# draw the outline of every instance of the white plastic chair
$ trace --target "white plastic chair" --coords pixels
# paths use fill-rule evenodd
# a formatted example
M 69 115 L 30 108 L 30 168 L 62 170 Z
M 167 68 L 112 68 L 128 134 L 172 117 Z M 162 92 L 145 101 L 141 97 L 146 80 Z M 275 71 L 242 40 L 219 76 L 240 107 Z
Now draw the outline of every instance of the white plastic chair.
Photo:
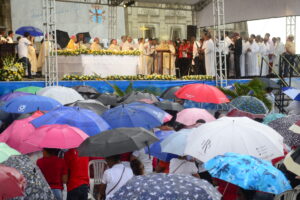
M 293 190 L 289 190 L 285 192 L 275 196 L 274 200 L 292 200 L 293 196 L 293 192 L 295 192 Z
M 96 185 L 101 184 L 101 183 L 105 169 L 106 169 L 107 165 L 106 161 L 102 160 L 93 160 L 89 162 L 89 178 L 90 176 L 90 167 L 93 166 L 94 178 L 90 178 L 90 194 L 93 195 L 94 195 L 93 191 L 94 189 L 94 185 Z

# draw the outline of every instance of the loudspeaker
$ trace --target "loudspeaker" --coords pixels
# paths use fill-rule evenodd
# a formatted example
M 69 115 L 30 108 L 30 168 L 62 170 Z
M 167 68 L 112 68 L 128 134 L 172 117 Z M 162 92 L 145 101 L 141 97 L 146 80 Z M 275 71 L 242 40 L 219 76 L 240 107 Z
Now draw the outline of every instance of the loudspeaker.
M 190 40 L 192 36 L 193 37 L 196 37 L 197 30 L 197 26 L 191 25 L 187 25 L 187 40 Z

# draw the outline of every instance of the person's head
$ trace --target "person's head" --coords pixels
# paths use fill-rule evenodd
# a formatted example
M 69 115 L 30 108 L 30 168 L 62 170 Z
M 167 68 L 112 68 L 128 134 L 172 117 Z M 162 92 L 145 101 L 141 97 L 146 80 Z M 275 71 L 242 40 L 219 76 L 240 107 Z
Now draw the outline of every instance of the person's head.
M 29 39 L 30 35 L 30 33 L 29 32 L 25 32 L 23 36 L 28 39 Z
M 265 36 L 265 38 L 269 40 L 270 37 L 270 33 L 266 33 Z
M 294 36 L 292 35 L 290 35 L 287 37 L 287 41 L 293 42 L 294 40 Z
M 229 31 L 225 31 L 225 37 L 229 36 Z
M 8 36 L 12 38 L 14 37 L 14 33 L 11 29 L 9 32 L 8 30 Z
M 126 34 L 125 36 L 124 34 L 122 37 L 121 35 L 121 40 L 122 42 L 126 42 L 127 38 Z
M 138 44 L 140 44 L 144 43 L 144 38 L 138 38 Z
M 214 116 L 217 120 L 221 115 L 221 112 L 220 111 L 216 111 L 214 114 Z
M 117 45 L 117 40 L 116 39 L 112 39 L 110 42 L 110 44 L 112 44 Z
M 211 39 L 212 36 L 211 35 L 209 32 L 205 32 L 207 33 L 204 33 L 204 39 L 207 40 Z
M 170 45 L 174 45 L 174 42 L 172 40 L 168 40 L 168 44 Z
M 190 39 L 190 42 L 193 43 L 197 40 L 196 39 L 193 35 Z
M 134 175 L 136 176 L 140 175 L 144 175 L 144 166 L 140 160 L 136 159 L 135 159 L 130 162 L 130 166 Z
M 43 156 L 46 157 L 54 156 L 58 156 L 60 150 L 59 149 L 49 148 L 44 148 L 43 151 Z
M 120 163 L 120 155 L 112 155 L 114 156 L 106 157 L 105 160 L 107 163 L 107 164 L 109 167 L 110 168 L 116 164 Z
M 277 37 L 277 41 L 278 43 L 281 42 L 281 38 L 279 37 Z
M 148 42 L 150 45 L 151 45 L 155 44 L 153 42 L 153 40 L 154 39 L 150 38 L 149 37 Z
M 258 42 L 256 43 L 261 42 L 261 37 L 262 36 L 258 35 L 255 37 L 255 41 Z
M 270 93 L 274 90 L 273 89 L 272 87 L 268 87 L 264 90 L 268 93 Z
M 29 40 L 33 43 L 34 43 L 35 37 L 33 36 L 29 36 Z
M 128 36 L 127 39 L 127 40 L 130 44 L 133 40 L 132 37 Z
M 94 40 L 95 43 L 99 44 L 100 43 L 100 39 L 97 37 L 95 37 Z
M 78 41 L 81 42 L 85 42 L 84 33 L 83 35 L 82 33 L 78 35 Z
M 21 36 L 18 36 L 17 39 L 17 43 L 21 38 Z
M 72 35 L 70 39 L 74 42 L 76 43 L 77 41 L 77 37 L 74 35 Z
M 272 41 L 274 45 L 277 41 L 277 38 L 275 37 L 274 38 L 273 36 Z
M 195 122 L 198 124 L 205 124 L 206 122 L 206 121 L 202 119 L 199 119 Z

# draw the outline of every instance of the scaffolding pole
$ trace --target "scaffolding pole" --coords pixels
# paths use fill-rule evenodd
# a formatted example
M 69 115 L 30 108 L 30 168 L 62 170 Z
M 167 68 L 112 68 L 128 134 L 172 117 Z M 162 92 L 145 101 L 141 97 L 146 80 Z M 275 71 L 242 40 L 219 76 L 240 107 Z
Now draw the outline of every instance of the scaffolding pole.
M 109 1 L 108 16 L 108 36 L 109 40 L 116 39 L 117 37 L 117 33 L 118 11 L 117 13 L 118 5 L 123 1 L 119 1 L 113 0 L 115 1 Z
M 58 72 L 57 55 L 57 51 L 56 30 L 56 11 L 55 0 L 43 0 L 43 16 L 44 24 L 43 22 L 44 30 L 44 35 L 45 65 L 45 82 L 46 86 L 51 86 L 58 85 Z
M 288 35 L 293 35 L 294 37 L 294 42 L 296 45 L 296 16 L 287 16 L 286 19 L 286 37 L 290 36 Z
M 216 81 L 216 86 L 224 87 L 227 86 L 227 71 L 226 56 L 224 52 L 225 42 L 225 17 L 224 4 L 224 0 L 213 0 L 213 7 L 214 25 L 215 51 L 215 61 Z

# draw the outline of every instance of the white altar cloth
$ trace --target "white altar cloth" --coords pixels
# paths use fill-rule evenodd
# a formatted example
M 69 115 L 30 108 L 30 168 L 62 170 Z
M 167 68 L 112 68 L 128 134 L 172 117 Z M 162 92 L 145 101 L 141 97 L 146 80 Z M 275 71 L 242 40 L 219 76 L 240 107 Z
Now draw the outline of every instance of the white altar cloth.
M 94 75 L 96 74 L 102 77 L 106 77 L 112 75 L 137 75 L 137 71 L 139 62 L 139 56 L 128 56 L 106 55 L 81 55 L 77 56 L 58 56 L 58 75 L 61 79 L 65 74 L 88 75 Z

